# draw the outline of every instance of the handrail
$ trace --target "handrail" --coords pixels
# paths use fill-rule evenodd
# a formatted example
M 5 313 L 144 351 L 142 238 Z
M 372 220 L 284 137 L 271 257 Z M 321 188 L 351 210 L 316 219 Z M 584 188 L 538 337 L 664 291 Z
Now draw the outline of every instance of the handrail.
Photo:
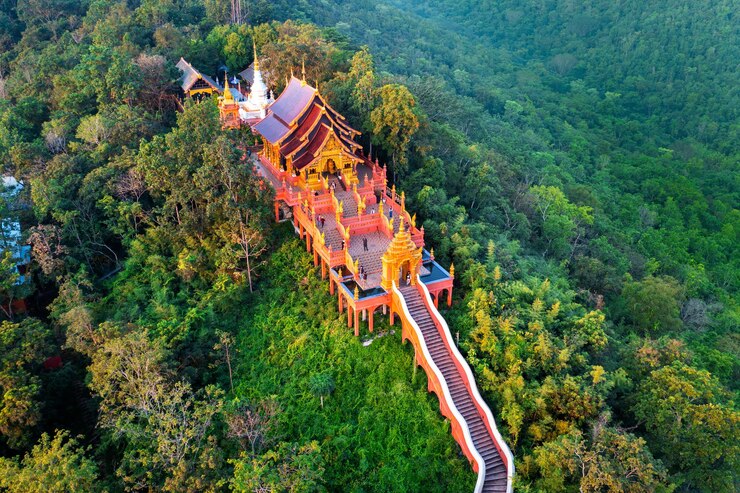
M 352 273 L 356 281 L 359 275 L 355 268 L 355 262 L 352 258 L 349 252 L 349 248 L 344 248 L 345 262 L 345 266 L 348 270 L 348 271 Z
M 478 477 L 474 493 L 481 493 L 485 479 L 485 462 L 473 443 L 473 441 L 466 421 L 457 409 L 455 405 L 445 379 L 443 375 L 435 363 L 426 345 L 423 334 L 417 323 L 410 314 L 404 298 L 397 286 L 394 279 L 392 283 L 393 293 L 397 296 L 404 315 L 416 334 L 424 357 L 437 379 L 442 389 L 443 397 L 447 403 L 449 409 L 462 430 L 466 445 L 471 454 L 478 464 Z
M 440 325 L 448 342 L 454 356 L 458 361 L 466 374 L 473 397 L 486 416 L 498 446 L 505 453 L 507 460 L 507 493 L 512 493 L 512 480 L 515 472 L 513 455 L 497 428 L 495 420 L 488 406 L 479 393 L 475 379 L 469 366 L 459 351 L 456 345 L 452 343 L 452 337 L 448 326 L 445 320 L 431 301 L 431 296 L 426 286 L 421 280 L 420 276 L 417 275 L 417 285 L 419 285 L 428 303 L 427 303 L 432 315 Z

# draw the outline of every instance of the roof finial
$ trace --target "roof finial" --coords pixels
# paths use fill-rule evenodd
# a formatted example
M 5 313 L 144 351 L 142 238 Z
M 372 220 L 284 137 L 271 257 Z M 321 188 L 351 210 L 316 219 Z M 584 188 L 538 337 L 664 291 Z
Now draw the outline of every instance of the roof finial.
M 253 38 L 253 44 L 254 64 L 254 71 L 258 71 L 259 69 L 259 64 L 258 60 L 256 47 L 256 43 Z
M 230 91 L 228 79 L 228 76 L 225 72 L 225 78 L 224 83 L 225 81 L 224 92 L 224 100 L 229 101 L 233 100 L 233 96 Z
M 303 59 L 302 62 L 302 85 L 306 86 L 306 78 L 305 63 L 305 59 Z

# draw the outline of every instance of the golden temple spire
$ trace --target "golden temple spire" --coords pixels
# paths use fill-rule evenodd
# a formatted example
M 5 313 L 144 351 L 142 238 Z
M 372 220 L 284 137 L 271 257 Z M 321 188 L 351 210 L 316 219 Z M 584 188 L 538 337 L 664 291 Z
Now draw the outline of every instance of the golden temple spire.
M 253 44 L 254 64 L 254 71 L 258 71 L 259 69 L 259 65 L 256 48 L 256 43 L 253 38 Z
M 224 96 L 224 100 L 227 101 L 233 101 L 233 96 L 230 90 L 228 80 L 228 74 L 226 74 L 225 77 Z
M 302 80 L 301 82 L 304 87 L 306 84 L 306 78 L 305 63 L 305 59 L 303 59 L 302 62 Z

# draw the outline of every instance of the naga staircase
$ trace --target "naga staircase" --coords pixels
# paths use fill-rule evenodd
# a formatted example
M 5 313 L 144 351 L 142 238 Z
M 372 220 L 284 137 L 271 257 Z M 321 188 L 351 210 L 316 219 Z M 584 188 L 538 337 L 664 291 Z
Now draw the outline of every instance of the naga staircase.
M 479 394 L 471 370 L 455 346 L 446 323 L 435 307 L 424 284 L 420 281 L 415 285 L 399 287 L 393 285 L 394 301 L 402 320 L 404 340 L 410 340 L 414 346 L 417 361 L 426 371 L 430 389 L 439 397 L 442 414 L 450 419 L 454 436 L 479 475 L 474 492 L 512 493 L 511 480 L 514 474 L 513 457 L 497 429 L 490 410 Z

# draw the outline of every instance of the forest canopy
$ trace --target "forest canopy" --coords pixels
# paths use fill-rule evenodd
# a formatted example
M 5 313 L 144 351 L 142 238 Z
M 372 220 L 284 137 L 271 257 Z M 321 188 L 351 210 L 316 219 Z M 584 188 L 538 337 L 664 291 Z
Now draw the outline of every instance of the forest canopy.
M 516 459 L 515 491 L 729 492 L 738 490 L 740 346 L 740 143 L 737 7 L 725 0 L 705 5 L 679 0 L 665 2 L 459 1 L 241 1 L 239 14 L 224 0 L 0 0 L 0 159 L 4 174 L 24 183 L 18 194 L 0 193 L 3 222 L 19 223 L 32 260 L 23 273 L 10 249 L 3 253 L 0 334 L 0 491 L 139 491 L 471 491 L 475 480 L 421 374 L 413 370 L 413 351 L 383 322 L 375 330 L 387 334 L 368 345 L 352 335 L 289 226 L 273 224 L 271 189 L 243 160 L 244 148 L 254 142 L 250 131 L 221 129 L 215 100 L 179 100 L 177 62 L 182 56 L 205 74 L 234 73 L 251 63 L 255 44 L 274 90 L 305 61 L 306 77 L 354 127 L 366 152 L 386 164 L 440 262 L 457 266 L 454 306 L 443 312 Z

